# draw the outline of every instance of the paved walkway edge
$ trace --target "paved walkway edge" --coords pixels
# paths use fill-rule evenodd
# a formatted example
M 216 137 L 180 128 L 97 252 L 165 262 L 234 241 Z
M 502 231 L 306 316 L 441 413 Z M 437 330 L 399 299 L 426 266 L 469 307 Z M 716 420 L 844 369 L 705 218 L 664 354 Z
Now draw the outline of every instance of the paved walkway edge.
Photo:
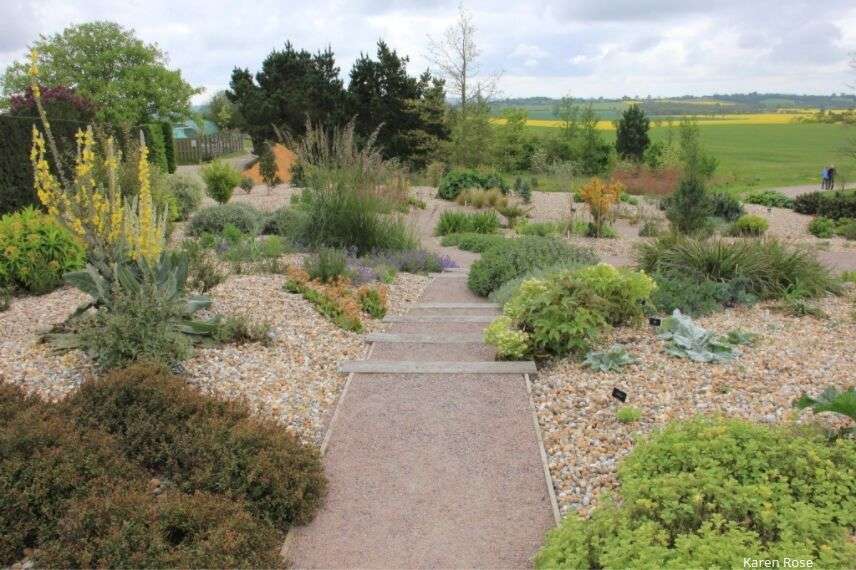
M 530 411 L 532 416 L 534 430 L 537 441 L 547 488 L 555 524 L 558 527 L 561 521 L 561 515 L 559 509 L 551 474 L 549 468 L 548 458 L 546 452 L 543 440 L 543 435 L 538 421 L 537 412 L 532 396 L 532 388 L 529 374 L 524 374 Z

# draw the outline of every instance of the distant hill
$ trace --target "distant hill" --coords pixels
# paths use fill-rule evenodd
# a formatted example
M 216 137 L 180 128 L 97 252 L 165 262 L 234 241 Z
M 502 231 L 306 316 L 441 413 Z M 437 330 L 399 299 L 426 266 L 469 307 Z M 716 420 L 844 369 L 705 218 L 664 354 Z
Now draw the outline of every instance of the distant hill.
M 637 102 L 649 116 L 667 117 L 671 116 L 736 114 L 773 112 L 789 109 L 856 109 L 856 96 L 847 94 L 815 95 L 807 95 L 772 93 L 753 93 L 742 94 L 715 94 L 708 96 L 686 96 L 663 98 L 644 98 L 636 99 L 629 97 L 618 99 L 597 98 L 575 100 L 582 104 L 591 103 L 596 112 L 604 119 L 615 119 L 630 103 Z M 554 109 L 559 100 L 547 97 L 527 97 L 525 98 L 510 98 L 493 101 L 491 105 L 492 114 L 498 115 L 508 108 L 522 108 L 528 111 L 529 119 L 554 119 Z

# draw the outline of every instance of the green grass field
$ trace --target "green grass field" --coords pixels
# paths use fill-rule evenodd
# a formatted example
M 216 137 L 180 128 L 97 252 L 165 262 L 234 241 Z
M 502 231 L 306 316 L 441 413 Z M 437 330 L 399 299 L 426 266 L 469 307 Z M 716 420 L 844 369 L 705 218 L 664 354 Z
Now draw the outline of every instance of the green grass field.
M 755 125 L 700 125 L 702 137 L 705 148 L 719 160 L 714 186 L 727 189 L 731 192 L 741 193 L 749 190 L 785 186 L 819 183 L 820 171 L 824 165 L 834 164 L 839 172 L 839 180 L 856 181 L 856 163 L 847 159 L 844 149 L 850 139 L 856 138 L 856 127 L 825 124 L 759 124 Z M 668 135 L 668 128 L 651 128 L 651 140 L 664 140 Z M 555 133 L 553 128 L 532 126 L 530 131 L 542 134 Z M 614 131 L 604 131 L 604 137 L 614 141 Z M 673 136 L 678 137 L 677 128 L 673 128 Z

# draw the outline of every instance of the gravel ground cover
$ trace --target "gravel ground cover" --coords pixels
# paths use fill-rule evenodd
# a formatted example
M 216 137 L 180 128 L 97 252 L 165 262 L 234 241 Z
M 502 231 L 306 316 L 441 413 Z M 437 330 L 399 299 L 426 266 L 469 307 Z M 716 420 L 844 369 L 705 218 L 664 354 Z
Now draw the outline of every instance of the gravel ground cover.
M 336 371 L 340 360 L 360 358 L 367 346 L 360 335 L 341 330 L 322 316 L 305 299 L 283 291 L 284 275 L 232 275 L 209 293 L 213 301 L 212 310 L 222 314 L 244 314 L 253 321 L 270 323 L 273 339 L 268 347 L 258 343 L 201 348 L 184 365 L 187 379 L 207 392 L 245 400 L 259 413 L 269 415 L 282 422 L 306 441 L 319 443 L 328 417 L 347 376 Z M 0 315 L 0 380 L 21 385 L 47 399 L 60 399 L 94 374 L 86 356 L 78 351 L 58 355 L 38 341 L 39 333 L 64 320 L 87 297 L 77 290 L 66 287 L 44 296 L 16 298 L 9 309 Z M 390 287 L 390 314 L 401 314 L 419 297 L 431 277 L 400 273 Z M 378 330 L 385 326 L 379 321 L 366 319 L 366 332 Z M 294 263 L 300 256 L 286 256 L 282 261 Z
M 534 380 L 533 394 L 549 460 L 549 466 L 562 513 L 575 509 L 586 515 L 603 494 L 617 486 L 616 465 L 632 447 L 635 440 L 668 421 L 700 414 L 722 414 L 764 422 L 786 422 L 796 418 L 791 403 L 805 391 L 815 395 L 831 384 L 840 388 L 853 385 L 856 357 L 852 344 L 856 334 L 853 291 L 842 297 L 829 297 L 817 303 L 831 319 L 799 318 L 783 315 L 769 303 L 729 310 L 698 320 L 703 327 L 721 334 L 737 328 L 760 334 L 754 346 L 741 347 L 741 356 L 730 364 L 701 364 L 668 356 L 652 327 L 617 329 L 606 343 L 619 342 L 639 361 L 619 372 L 595 373 L 572 361 L 563 360 L 544 366 Z M 616 410 L 625 405 L 635 406 L 643 414 L 637 423 L 623 424 L 616 419 Z M 628 393 L 628 401 L 623 404 L 610 395 L 614 386 Z M 837 420 L 828 413 L 815 418 L 834 427 Z

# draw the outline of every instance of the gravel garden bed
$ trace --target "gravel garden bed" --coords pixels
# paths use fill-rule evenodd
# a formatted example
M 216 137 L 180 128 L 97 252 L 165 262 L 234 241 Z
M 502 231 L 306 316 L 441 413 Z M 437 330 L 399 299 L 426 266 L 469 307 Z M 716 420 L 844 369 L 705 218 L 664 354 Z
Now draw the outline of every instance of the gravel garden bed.
M 740 328 L 760 335 L 753 346 L 741 347 L 742 355 L 728 364 L 702 364 L 666 355 L 653 327 L 617 329 L 605 343 L 620 342 L 638 361 L 619 372 L 595 373 L 570 360 L 562 360 L 543 367 L 533 382 L 533 394 L 549 460 L 550 470 L 562 514 L 574 509 L 587 515 L 604 492 L 616 488 L 616 465 L 631 449 L 635 440 L 671 420 L 691 417 L 697 414 L 721 414 L 769 423 L 790 421 L 796 417 L 791 403 L 804 392 L 816 394 L 829 386 L 845 387 L 853 384 L 856 358 L 852 345 L 856 332 L 853 291 L 844 297 L 827 297 L 817 303 L 832 318 L 791 317 L 776 311 L 771 303 L 733 309 L 697 320 L 703 327 L 721 334 Z M 632 406 L 642 412 L 639 422 L 623 424 L 616 419 L 616 411 L 624 405 Z M 626 405 L 610 395 L 614 386 L 629 394 Z M 815 416 L 822 422 L 835 422 L 829 415 Z
M 283 275 L 232 275 L 211 291 L 212 310 L 221 314 L 245 315 L 253 322 L 269 322 L 273 339 L 269 346 L 256 343 L 199 348 L 191 359 L 183 363 L 188 380 L 207 392 L 245 400 L 258 412 L 281 421 L 305 441 L 320 442 L 328 414 L 336 400 L 347 376 L 336 371 L 340 360 L 360 358 L 367 345 L 358 334 L 343 331 L 330 322 L 299 296 L 283 291 Z M 57 400 L 73 390 L 94 373 L 87 357 L 79 351 L 59 355 L 37 340 L 39 333 L 64 320 L 87 297 L 76 289 L 65 287 L 44 296 L 16 298 L 9 309 L 0 315 L 0 380 L 20 385 L 48 400 Z M 389 288 L 389 314 L 400 314 L 418 299 L 431 277 L 399 273 Z M 366 320 L 367 332 L 384 327 L 380 321 Z M 295 262 L 294 256 L 287 256 L 284 261 Z

